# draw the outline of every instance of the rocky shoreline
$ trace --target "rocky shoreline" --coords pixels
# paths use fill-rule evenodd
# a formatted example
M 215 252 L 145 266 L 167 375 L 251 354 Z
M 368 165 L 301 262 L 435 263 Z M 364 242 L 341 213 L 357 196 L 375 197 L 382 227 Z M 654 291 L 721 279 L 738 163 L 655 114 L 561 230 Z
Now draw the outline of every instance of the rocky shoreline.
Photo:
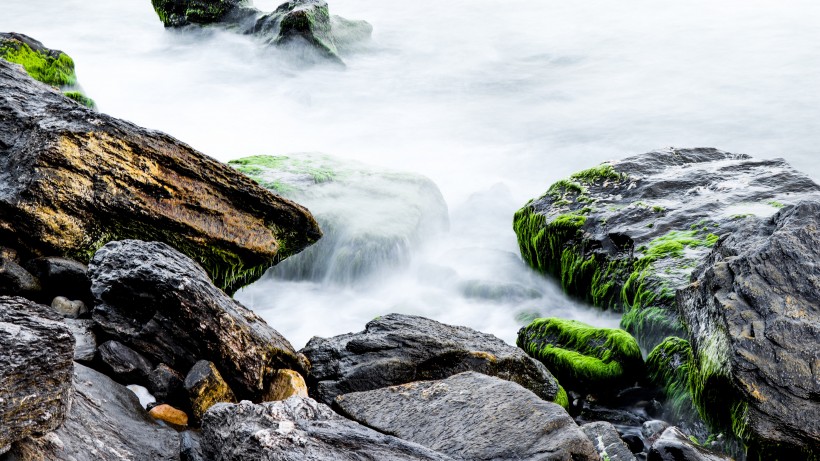
M 229 296 L 276 264 L 311 247 L 323 234 L 318 226 L 335 222 L 326 198 L 328 158 L 251 158 L 224 165 L 170 137 L 82 107 L 54 88 L 30 78 L 25 68 L 0 61 L 0 278 L 0 461 L 140 459 L 198 461 L 247 460 L 625 460 L 818 459 L 820 448 L 820 383 L 818 281 L 820 187 L 781 161 L 762 161 L 713 149 L 677 149 L 653 152 L 583 171 L 557 183 L 514 215 L 514 226 L 525 262 L 560 281 L 567 293 L 623 314 L 622 329 L 606 329 L 557 318 L 537 318 L 520 330 L 516 347 L 485 333 L 416 316 L 388 313 L 365 324 L 363 331 L 312 340 L 300 351 L 263 319 Z M 357 185 L 363 175 L 403 184 L 419 195 L 417 224 L 398 229 L 392 241 L 374 243 L 388 249 L 446 226 L 446 208 L 435 186 L 422 178 L 349 170 Z M 242 3 L 223 2 L 230 8 L 206 21 L 186 8 L 161 17 L 167 26 L 215 23 L 235 16 Z M 325 199 L 317 217 L 296 201 Z M 329 255 L 309 254 L 312 267 L 328 264 Z M 285 4 L 295 11 L 324 3 L 308 1 Z M 300 186 L 282 189 L 282 179 Z M 170 2 L 153 2 L 158 11 Z

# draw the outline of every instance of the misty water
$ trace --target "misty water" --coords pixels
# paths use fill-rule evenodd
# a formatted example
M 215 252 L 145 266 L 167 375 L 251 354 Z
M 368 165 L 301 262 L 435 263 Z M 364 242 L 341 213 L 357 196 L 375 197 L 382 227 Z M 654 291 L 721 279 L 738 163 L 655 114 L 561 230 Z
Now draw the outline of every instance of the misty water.
M 555 283 L 530 271 L 520 260 L 511 224 L 514 211 L 559 178 L 601 162 L 664 147 L 711 146 L 761 157 L 783 157 L 813 177 L 820 177 L 820 164 L 815 159 L 820 133 L 820 5 L 816 1 L 654 0 L 558 2 L 510 0 L 392 1 L 330 0 L 331 13 L 368 21 L 374 26 L 373 40 L 342 55 L 348 67 L 307 66 L 248 37 L 215 29 L 165 31 L 148 0 L 4 0 L 0 31 L 22 32 L 69 54 L 76 60 L 79 82 L 103 112 L 167 133 L 222 161 L 250 155 L 319 152 L 376 166 L 425 175 L 438 185 L 449 209 L 450 230 L 430 236 L 402 263 L 356 284 L 264 278 L 236 295 L 300 348 L 313 335 L 328 336 L 361 329 L 368 320 L 389 312 L 413 313 L 490 332 L 512 342 L 524 315 L 555 315 L 615 327 L 618 319 L 565 297 Z M 477 295 L 464 289 L 467 283 L 503 288 L 504 296 Z M 272 10 L 277 1 L 256 2 L 258 8 Z

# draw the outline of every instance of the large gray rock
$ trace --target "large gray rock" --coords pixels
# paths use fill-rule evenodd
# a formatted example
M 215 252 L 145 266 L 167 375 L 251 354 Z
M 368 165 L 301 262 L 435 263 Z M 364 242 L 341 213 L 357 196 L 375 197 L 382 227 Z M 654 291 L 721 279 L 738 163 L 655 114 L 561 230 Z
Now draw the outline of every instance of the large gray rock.
M 677 427 L 668 427 L 661 435 L 651 446 L 648 456 L 648 461 L 731 461 L 733 458 L 716 453 L 695 444 L 683 433 Z M 782 459 L 800 459 L 798 458 L 779 458 Z M 772 458 L 762 458 L 765 459 L 774 459 Z
M 49 308 L 18 297 L 0 296 L 0 455 L 8 450 L 11 443 L 30 435 L 43 435 L 63 424 L 70 403 L 71 393 L 71 380 L 74 339 L 70 331 Z
M 180 442 L 178 433 L 173 429 L 159 424 L 146 413 L 135 394 L 102 374 L 81 365 L 75 364 L 73 383 L 73 402 L 65 423 L 56 430 L 36 439 L 27 439 L 17 443 L 4 461 L 135 461 L 140 460 L 163 461 L 178 461 L 180 454 Z
M 378 461 L 384 460 L 407 461 L 415 460 L 445 461 L 451 458 L 410 442 L 389 435 L 385 435 L 343 418 L 335 413 L 328 407 L 309 398 L 295 396 L 286 400 L 256 405 L 246 401 L 236 404 L 220 403 L 211 408 L 205 415 L 202 427 L 202 446 L 206 458 L 212 461 Z
M 514 383 L 475 372 L 464 372 L 439 381 L 424 381 L 370 391 L 347 394 L 337 397 L 335 402 L 345 416 L 384 433 L 394 435 L 462 460 L 600 460 L 599 456 L 593 445 L 563 408 L 556 404 L 544 401 L 530 391 Z
M 618 432 L 611 423 L 599 421 L 582 425 L 581 428 L 584 433 L 591 440 L 597 451 L 603 459 L 611 461 L 636 461 L 635 457 L 626 444 L 621 438 Z
M 717 244 L 708 258 L 694 273 L 691 286 L 678 292 L 678 301 L 681 315 L 690 332 L 694 363 L 690 365 L 693 400 L 713 422 L 731 427 L 749 446 L 751 452 L 761 453 L 763 457 L 790 455 L 792 460 L 820 452 L 820 264 L 820 202 L 802 202 L 793 207 L 787 207 L 771 218 L 749 220 L 735 232 Z
M 188 370 L 199 360 L 212 360 L 240 399 L 258 399 L 264 392 L 269 373 L 280 368 L 303 370 L 305 366 L 303 359 L 298 357 L 289 342 L 254 313 L 232 299 L 212 284 L 204 270 L 189 258 L 164 243 L 128 240 L 108 243 L 97 252 L 89 265 L 89 275 L 92 281 L 92 292 L 100 302 L 93 311 L 93 318 L 100 329 L 155 363 L 163 363 L 177 370 Z
M 542 399 L 554 400 L 558 391 L 558 383 L 543 364 L 531 358 L 522 350 L 511 346 L 494 336 L 476 331 L 466 327 L 446 325 L 423 317 L 398 314 L 388 314 L 369 322 L 364 331 L 342 335 L 327 339 L 313 337 L 302 351 L 312 363 L 308 382 L 312 395 L 320 401 L 330 404 L 337 395 L 370 390 L 421 380 L 441 379 L 465 371 L 475 371 L 515 382 L 532 391 Z

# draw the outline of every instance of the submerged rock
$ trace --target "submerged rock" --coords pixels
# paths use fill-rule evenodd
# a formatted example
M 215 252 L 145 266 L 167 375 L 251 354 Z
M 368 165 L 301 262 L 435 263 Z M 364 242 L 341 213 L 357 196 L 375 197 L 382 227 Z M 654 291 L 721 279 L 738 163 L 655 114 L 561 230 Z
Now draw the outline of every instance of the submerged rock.
M 559 394 L 558 384 L 544 365 L 526 355 L 523 351 L 507 344 L 499 338 L 464 327 L 447 325 L 421 317 L 397 314 L 389 314 L 369 322 L 364 331 L 342 335 L 327 339 L 313 337 L 302 351 L 312 363 L 308 382 L 313 396 L 329 405 L 336 396 L 352 392 L 365 391 L 421 380 L 441 379 L 465 371 L 474 371 L 518 383 L 543 399 L 553 401 Z
M 236 404 L 217 404 L 206 413 L 202 427 L 202 447 L 206 458 L 212 461 L 331 461 L 385 460 L 406 461 L 414 460 L 447 461 L 451 458 L 418 445 L 389 435 L 382 434 L 338 415 L 328 407 L 311 399 L 294 396 L 286 400 L 255 405 L 247 401 Z
M 11 443 L 29 436 L 41 436 L 58 427 L 63 423 L 70 405 L 74 339 L 70 331 L 49 308 L 18 297 L 0 296 L 0 429 L 0 454 L 7 451 Z
M 556 404 L 544 401 L 530 391 L 512 382 L 473 372 L 464 372 L 439 381 L 425 381 L 338 396 L 335 403 L 345 415 L 369 427 L 422 445 L 457 459 L 470 460 L 492 460 L 505 459 L 528 460 L 552 459 L 557 460 L 599 460 L 598 455 L 592 444 L 562 407 Z
M 298 357 L 289 342 L 257 315 L 232 299 L 212 284 L 204 270 L 193 261 L 164 243 L 127 240 L 108 243 L 97 252 L 89 265 L 89 275 L 92 281 L 92 291 L 100 303 L 94 309 L 93 318 L 100 329 L 156 363 L 164 363 L 177 370 L 187 370 L 200 360 L 208 360 L 214 363 L 239 398 L 257 400 L 261 397 L 272 372 L 279 368 L 304 369 L 303 358 Z
M 285 156 L 256 156 L 230 161 L 230 165 L 249 176 L 271 191 L 309 206 L 325 233 L 322 240 L 296 257 L 284 262 L 271 272 L 276 276 L 293 280 L 309 280 L 348 284 L 359 282 L 386 269 L 408 264 L 412 252 L 431 237 L 446 230 L 449 225 L 448 210 L 440 192 L 434 183 L 425 177 L 413 174 L 392 172 L 321 154 L 304 153 Z
M 268 192 L 241 174 L 162 133 L 146 130 L 129 123 L 78 107 L 47 87 L 34 81 L 10 64 L 0 61 L 0 152 L 0 241 L 18 251 L 22 260 L 45 255 L 67 256 L 85 262 L 106 242 L 126 238 L 136 238 L 168 242 L 200 263 L 221 288 L 231 291 L 254 280 L 273 264 L 301 250 L 321 237 L 318 226 L 305 208 Z

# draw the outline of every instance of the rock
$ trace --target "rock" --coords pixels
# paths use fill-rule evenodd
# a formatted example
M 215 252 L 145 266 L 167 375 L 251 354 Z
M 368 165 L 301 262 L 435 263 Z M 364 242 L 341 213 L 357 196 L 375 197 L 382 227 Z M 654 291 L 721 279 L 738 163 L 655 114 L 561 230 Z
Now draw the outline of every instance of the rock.
M 615 428 L 611 423 L 603 422 L 595 422 L 582 425 L 581 429 L 592 442 L 602 459 L 607 459 L 611 461 L 635 461 L 636 459 L 629 447 L 624 442 Z
M 202 445 L 206 459 L 213 461 L 331 461 L 386 460 L 396 461 L 427 460 L 445 461 L 451 458 L 410 442 L 388 435 L 382 434 L 337 415 L 328 407 L 311 399 L 294 396 L 286 400 L 255 405 L 246 401 L 236 404 L 217 404 L 205 414 L 202 427 Z
M 221 402 L 237 402 L 236 398 L 232 390 L 225 382 L 213 363 L 203 360 L 196 363 L 191 369 L 187 375 L 184 382 L 184 388 L 188 391 L 193 416 L 195 421 L 199 422 L 206 411 L 215 404 Z
M 190 431 L 185 431 L 180 434 L 180 461 L 211 461 L 203 457 L 200 441 L 200 436 L 198 432 Z
M 642 438 L 638 434 L 632 433 L 628 433 L 621 436 L 622 441 L 626 444 L 630 451 L 634 454 L 642 453 L 645 449 L 645 445 Z
M 35 82 L 13 65 L 0 61 L 0 145 L 0 242 L 19 251 L 22 261 L 45 255 L 69 257 L 85 263 L 100 246 L 112 240 L 135 238 L 168 242 L 201 263 L 219 287 L 231 291 L 256 279 L 270 266 L 316 241 L 321 234 L 313 218 L 305 208 L 268 192 L 231 168 L 196 151 L 165 134 L 147 130 L 109 116 L 87 110 L 64 98 L 51 88 Z
M 174 427 L 185 428 L 188 424 L 188 417 L 186 413 L 167 404 L 161 404 L 150 408 L 149 415 L 156 419 L 164 421 Z
M 302 153 L 283 156 L 256 156 L 233 160 L 229 164 L 252 178 L 271 191 L 304 204 L 311 209 L 324 232 L 324 238 L 312 247 L 279 265 L 271 271 L 275 276 L 286 279 L 351 284 L 368 280 L 369 276 L 382 274 L 384 270 L 408 265 L 412 253 L 423 243 L 449 227 L 448 209 L 437 186 L 427 178 L 415 174 L 399 173 L 321 154 Z
M 641 430 L 641 434 L 648 443 L 650 446 L 666 429 L 670 427 L 670 424 L 664 421 L 660 420 L 651 420 L 643 423 Z
M 0 296 L 0 429 L 0 455 L 8 450 L 11 443 L 28 436 L 41 436 L 63 424 L 70 404 L 74 340 L 71 333 L 48 308 L 19 297 Z
M 553 318 L 537 319 L 527 326 L 521 328 L 518 333 L 517 344 L 531 356 L 541 361 L 555 374 L 561 384 L 567 388 L 586 391 L 599 390 L 604 393 L 616 391 L 641 379 L 644 369 L 644 365 L 640 348 L 634 338 L 623 330 L 593 327 L 578 321 Z
M 329 58 L 341 61 L 332 32 L 330 16 L 327 3 L 323 0 L 292 0 L 278 6 L 272 13 L 265 15 L 258 19 L 254 27 L 253 32 L 266 38 L 269 43 L 281 46 L 290 44 L 294 42 L 307 44 Z
M 764 459 L 800 459 L 820 453 L 820 303 L 820 237 L 817 230 L 820 225 L 820 202 L 806 201 L 783 209 L 770 218 L 748 219 L 733 233 L 720 240 L 706 260 L 694 272 L 691 285 L 677 292 L 677 301 L 683 320 L 691 334 L 690 390 L 694 402 L 704 417 L 715 426 L 729 430 L 746 443 L 749 451 Z
M 370 390 L 421 380 L 441 379 L 465 371 L 475 371 L 515 382 L 532 391 L 542 399 L 553 400 L 558 394 L 558 384 L 544 365 L 529 357 L 521 350 L 511 346 L 494 336 L 463 327 L 447 325 L 421 317 L 398 314 L 390 314 L 370 321 L 363 332 L 342 335 L 327 339 L 313 337 L 302 351 L 312 364 L 308 381 L 312 395 L 321 401 L 330 404 L 337 395 Z
M 292 396 L 308 397 L 308 392 L 306 384 L 303 378 L 299 373 L 292 370 L 282 369 L 284 370 L 277 370 L 273 373 L 268 390 L 263 398 L 263 401 L 273 401 L 284 400 Z
M 254 313 L 232 299 L 212 284 L 204 270 L 187 257 L 163 243 L 127 240 L 108 243 L 98 251 L 89 265 L 93 293 L 100 303 L 94 309 L 93 318 L 99 328 L 155 363 L 164 363 L 177 370 L 187 370 L 200 360 L 211 360 L 240 399 L 259 400 L 263 394 L 271 372 L 281 368 L 305 370 L 304 359 L 297 356 L 290 343 Z
M 731 461 L 731 457 L 720 455 L 695 444 L 689 439 L 676 427 L 668 427 L 662 434 L 652 445 L 648 457 L 648 461 Z
M 179 373 L 165 364 L 160 364 L 150 373 L 148 381 L 148 388 L 158 401 L 162 403 L 169 403 L 187 407 L 188 399 L 188 395 L 183 384 L 185 378 Z
M 666 397 L 665 407 L 672 418 L 692 420 L 695 416 L 695 409 L 690 394 L 689 382 L 692 362 L 693 358 L 691 346 L 687 340 L 676 337 L 668 337 L 654 348 L 647 357 L 646 363 L 648 374 L 652 382 L 663 389 Z
M 384 433 L 395 435 L 458 459 L 475 460 L 511 459 L 599 460 L 598 455 L 591 443 L 561 406 L 544 401 L 530 391 L 512 382 L 474 372 L 464 372 L 439 381 L 422 381 L 369 391 L 346 394 L 337 397 L 335 403 L 343 414 L 360 423 Z
M 38 280 L 31 274 L 13 260 L 0 257 L 0 295 L 17 296 L 22 296 L 28 298 L 39 298 L 39 294 L 41 290 L 41 286 Z
M 74 398 L 65 423 L 54 431 L 39 439 L 29 439 L 17 443 L 10 454 L 16 456 L 15 461 L 115 461 L 132 460 L 179 461 L 180 440 L 176 431 L 155 421 L 146 413 L 133 393 L 104 375 L 81 365 L 75 364 L 73 384 L 74 388 Z
M 93 331 L 93 320 L 89 319 L 64 319 L 63 321 L 71 332 L 75 339 L 74 356 L 74 361 L 85 362 L 90 362 L 94 360 L 97 350 L 96 336 Z
M 531 201 L 515 214 L 514 225 L 523 259 L 536 269 L 559 278 L 566 291 L 604 308 L 625 312 L 620 326 L 635 336 L 641 346 L 649 351 L 667 336 L 686 336 L 676 311 L 675 290 L 688 285 L 692 269 L 706 258 L 719 236 L 730 234 L 748 218 L 772 216 L 783 204 L 797 203 L 802 197 L 817 196 L 820 187 L 781 160 L 757 160 L 747 156 L 703 148 L 699 149 L 671 149 L 647 153 L 579 172 L 554 184 L 542 197 Z
M 580 424 L 601 421 L 609 422 L 620 427 L 628 426 L 639 427 L 647 421 L 647 417 L 639 412 L 628 409 L 620 408 L 612 408 L 596 404 L 584 403 L 576 420 Z
M 99 346 L 98 350 L 100 362 L 110 377 L 124 384 L 146 384 L 153 367 L 149 360 L 132 349 L 116 341 L 110 340 Z
M 166 27 L 178 27 L 193 24 L 205 25 L 220 22 L 236 9 L 243 6 L 247 6 L 252 3 L 247 0 L 151 0 L 154 8 L 160 19 Z
M 51 304 L 51 308 L 60 315 L 66 318 L 76 319 L 82 315 L 86 314 L 88 310 L 84 302 L 79 300 L 73 301 L 61 296 L 59 296 L 54 298 Z
M 59 296 L 74 300 L 81 300 L 92 305 L 93 297 L 90 291 L 90 281 L 87 275 L 87 266 L 78 261 L 59 257 L 42 257 L 27 261 L 24 267 L 40 280 L 43 287 L 44 296 L 51 299 Z

